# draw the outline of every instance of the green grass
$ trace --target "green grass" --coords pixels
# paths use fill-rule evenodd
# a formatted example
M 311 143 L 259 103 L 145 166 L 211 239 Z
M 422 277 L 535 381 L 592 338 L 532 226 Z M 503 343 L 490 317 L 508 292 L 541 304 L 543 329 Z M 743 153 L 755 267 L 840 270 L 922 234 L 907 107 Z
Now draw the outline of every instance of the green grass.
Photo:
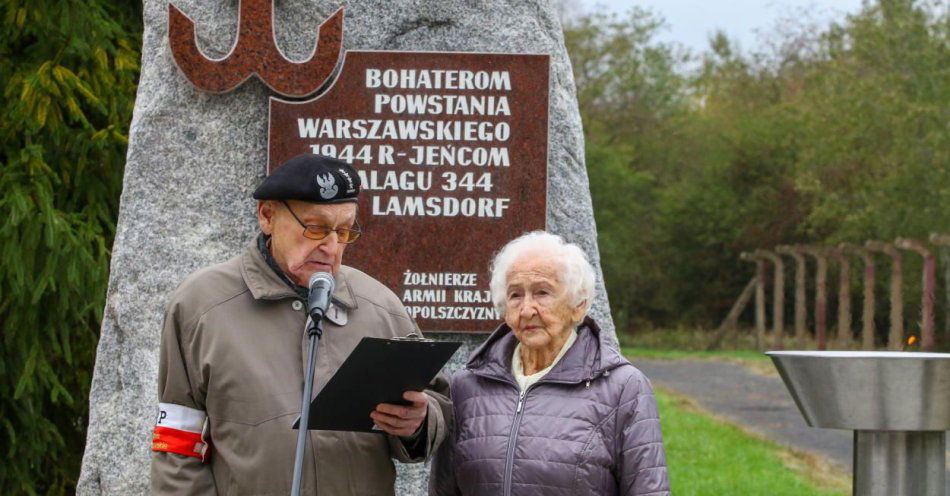
M 633 358 L 666 359 L 730 359 L 764 361 L 771 361 L 764 353 L 748 350 L 697 351 L 683 350 L 659 349 L 635 347 L 623 347 L 622 351 L 625 356 Z
M 821 462 L 813 457 L 785 449 L 775 443 L 746 433 L 734 426 L 704 413 L 687 399 L 663 390 L 656 391 L 673 494 L 680 496 L 715 496 L 728 495 L 801 496 L 806 495 L 825 496 L 850 494 L 849 482 L 845 475 L 828 471 Z
M 623 347 L 622 352 L 635 366 L 638 359 L 667 360 L 677 360 L 686 359 L 722 361 L 739 365 L 755 374 L 767 376 L 778 376 L 777 371 L 772 364 L 771 359 L 764 354 L 756 351 L 744 350 L 698 351 L 661 349 Z

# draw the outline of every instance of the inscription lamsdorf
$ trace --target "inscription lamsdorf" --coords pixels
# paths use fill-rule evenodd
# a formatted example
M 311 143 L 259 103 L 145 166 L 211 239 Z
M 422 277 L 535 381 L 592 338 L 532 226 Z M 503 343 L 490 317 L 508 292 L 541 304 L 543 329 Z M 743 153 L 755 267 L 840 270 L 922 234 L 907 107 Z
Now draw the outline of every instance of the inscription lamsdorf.
M 501 315 L 493 308 L 488 290 L 488 266 L 495 251 L 522 232 L 545 228 L 547 172 L 549 56 L 538 55 L 420 52 L 347 51 L 338 77 L 325 92 L 305 102 L 270 98 L 269 171 L 299 153 L 316 153 L 344 159 L 357 169 L 364 188 L 359 207 L 364 236 L 347 250 L 346 263 L 373 275 L 396 292 L 424 331 L 490 331 Z

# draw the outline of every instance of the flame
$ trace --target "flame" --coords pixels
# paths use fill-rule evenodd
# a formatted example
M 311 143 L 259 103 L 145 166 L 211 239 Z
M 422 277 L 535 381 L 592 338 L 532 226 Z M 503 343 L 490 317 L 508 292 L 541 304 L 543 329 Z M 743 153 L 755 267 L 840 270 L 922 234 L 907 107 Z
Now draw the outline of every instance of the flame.
M 907 340 L 907 345 L 910 346 L 914 345 L 917 341 L 917 337 L 913 335 L 911 335 Z

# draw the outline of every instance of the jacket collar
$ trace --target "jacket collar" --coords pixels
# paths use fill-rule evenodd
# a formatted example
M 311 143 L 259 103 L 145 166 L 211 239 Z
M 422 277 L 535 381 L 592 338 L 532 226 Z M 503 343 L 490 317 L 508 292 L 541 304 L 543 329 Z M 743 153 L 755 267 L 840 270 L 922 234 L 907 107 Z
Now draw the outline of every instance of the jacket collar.
M 256 238 L 246 248 L 241 256 L 241 275 L 255 300 L 274 300 L 301 297 L 268 265 L 257 246 Z M 333 296 L 333 301 L 348 309 L 357 309 L 356 300 L 346 277 L 349 267 L 342 266 L 335 277 L 336 286 Z
M 595 378 L 612 369 L 628 363 L 605 337 L 594 320 L 589 316 L 577 327 L 578 337 L 574 344 L 562 358 L 542 380 L 546 381 L 575 383 Z M 511 380 L 511 360 L 517 341 L 509 326 L 503 322 L 472 355 L 467 364 L 467 368 L 480 374 L 500 380 Z

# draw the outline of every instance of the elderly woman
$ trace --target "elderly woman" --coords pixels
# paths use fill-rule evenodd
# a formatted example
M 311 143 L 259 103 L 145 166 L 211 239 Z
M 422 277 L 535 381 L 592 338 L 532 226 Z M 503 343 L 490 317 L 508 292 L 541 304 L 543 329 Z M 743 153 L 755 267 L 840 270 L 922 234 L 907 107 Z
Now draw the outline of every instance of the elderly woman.
M 669 495 L 669 485 L 658 415 L 652 389 L 646 377 L 622 357 L 587 314 L 593 294 L 594 272 L 581 248 L 546 232 L 531 232 L 511 241 L 494 257 L 490 287 L 493 301 L 506 320 L 471 357 L 465 368 L 453 377 L 451 391 L 456 420 L 434 461 L 430 482 L 430 495 Z

